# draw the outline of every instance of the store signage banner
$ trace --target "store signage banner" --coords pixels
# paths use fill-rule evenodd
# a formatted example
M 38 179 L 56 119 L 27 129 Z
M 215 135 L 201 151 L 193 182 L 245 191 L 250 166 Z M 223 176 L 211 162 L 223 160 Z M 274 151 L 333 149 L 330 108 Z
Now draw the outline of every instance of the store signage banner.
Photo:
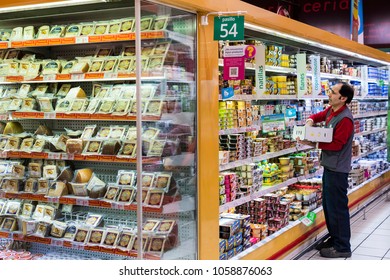
M 226 57 L 225 59 L 224 57 L 223 78 L 225 80 L 244 80 L 245 78 L 245 57 Z
M 220 41 L 221 40 L 225 41 L 227 40 L 231 41 L 244 40 L 244 16 L 219 16 L 214 18 L 214 40 Z
M 248 45 L 243 45 L 239 46 L 228 46 L 224 48 L 224 61 L 223 74 L 224 80 L 241 80 L 245 79 L 245 58 L 249 53 L 247 50 Z M 254 52 L 252 50 L 251 54 Z
M 259 94 L 263 94 L 266 90 L 266 83 L 265 62 L 265 46 L 263 45 L 257 45 L 256 48 L 255 60 L 254 64 L 255 68 L 255 79 L 256 93 Z
M 359 43 L 364 44 L 364 33 L 363 12 L 363 0 L 351 0 L 351 15 L 350 32 L 351 40 L 355 41 Z
M 280 131 L 285 130 L 285 115 L 283 114 L 272 114 L 274 115 L 261 116 L 262 128 L 262 132 L 265 133 Z
M 312 73 L 312 92 L 313 96 L 317 96 L 320 95 L 321 91 L 321 85 L 320 60 L 320 56 L 318 55 L 311 55 L 310 58 Z
M 298 97 L 301 97 L 307 94 L 307 87 L 306 76 L 307 72 L 306 65 L 306 54 L 304 53 L 300 53 L 296 55 L 297 63 L 297 83 L 298 93 L 297 91 Z

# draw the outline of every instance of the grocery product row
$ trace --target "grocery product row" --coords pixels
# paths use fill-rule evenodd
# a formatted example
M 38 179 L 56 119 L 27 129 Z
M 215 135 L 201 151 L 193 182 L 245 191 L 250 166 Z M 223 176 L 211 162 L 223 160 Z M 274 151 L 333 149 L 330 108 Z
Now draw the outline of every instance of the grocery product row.
M 115 34 L 127 32 L 135 32 L 135 18 L 130 17 L 128 18 L 115 19 L 107 21 L 100 21 L 64 24 L 58 25 L 49 25 L 35 26 L 31 25 L 22 27 L 18 26 L 11 29 L 0 29 L 0 41 L 22 41 L 38 39 L 83 36 L 110 34 Z M 170 19 L 169 15 L 158 16 L 153 15 L 145 17 L 141 18 L 141 31 L 165 30 Z

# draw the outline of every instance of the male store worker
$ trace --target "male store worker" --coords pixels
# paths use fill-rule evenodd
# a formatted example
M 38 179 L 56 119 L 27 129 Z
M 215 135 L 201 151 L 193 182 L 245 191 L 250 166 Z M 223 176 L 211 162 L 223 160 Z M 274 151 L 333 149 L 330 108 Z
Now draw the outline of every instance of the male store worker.
M 325 126 L 333 129 L 333 137 L 332 142 L 328 143 L 322 142 L 318 143 L 318 148 L 321 149 L 321 164 L 324 168 L 322 180 L 323 186 L 323 199 L 322 204 L 329 236 L 327 240 L 317 245 L 316 249 L 320 250 L 320 256 L 328 258 L 344 258 L 351 257 L 350 237 L 351 237 L 347 190 L 348 190 L 348 175 L 351 169 L 352 149 L 352 145 L 354 134 L 354 123 L 352 114 L 350 110 L 346 105 L 350 103 L 354 95 L 354 89 L 349 84 L 342 82 L 338 82 L 328 91 L 329 105 L 324 111 L 311 115 L 306 122 L 307 127 L 318 123 L 325 122 Z

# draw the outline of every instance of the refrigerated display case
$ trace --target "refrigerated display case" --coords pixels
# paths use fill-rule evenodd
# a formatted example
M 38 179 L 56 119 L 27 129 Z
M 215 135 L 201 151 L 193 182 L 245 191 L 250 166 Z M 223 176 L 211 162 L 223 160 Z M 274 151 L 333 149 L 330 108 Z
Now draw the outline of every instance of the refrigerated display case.
M 56 103 L 52 111 L 8 110 L 2 114 L 4 121 L 18 120 L 27 132 L 34 132 L 43 119 L 55 133 L 64 133 L 64 128 L 83 130 L 96 124 L 100 128 L 130 131 L 130 126 L 141 126 L 149 133 L 158 133 L 155 149 L 144 149 L 153 146 L 148 133 L 143 142 L 142 169 L 145 174 L 145 185 L 150 178 L 165 175 L 163 179 L 175 183 L 171 190 L 156 195 L 165 195 L 161 206 L 143 205 L 141 215 L 148 228 L 175 221 L 170 233 L 165 240 L 154 231 L 143 236 L 145 246 L 142 258 L 181 259 L 219 259 L 221 255 L 219 224 L 220 214 L 269 193 L 307 178 L 296 177 L 228 203 L 220 205 L 219 173 L 254 162 L 284 156 L 298 149 L 292 148 L 226 164 L 219 164 L 219 136 L 256 130 L 259 126 L 219 129 L 220 76 L 221 64 L 219 42 L 213 40 L 213 18 L 221 13 L 245 15 L 245 40 L 277 44 L 296 53 L 303 52 L 342 59 L 356 64 L 382 68 L 390 66 L 390 56 L 382 52 L 236 0 L 215 1 L 161 0 L 152 2 L 142 1 L 140 28 L 151 28 L 149 24 L 161 16 L 158 30 L 144 30 L 141 34 L 141 49 L 146 53 L 157 50 L 157 44 L 163 43 L 167 52 L 165 57 L 154 57 L 153 70 L 147 68 L 153 57 L 143 59 L 144 67 L 141 76 L 129 71 L 85 71 L 85 60 L 81 59 L 78 72 L 68 74 L 52 73 L 56 60 L 74 60 L 90 56 L 94 58 L 86 64 L 97 66 L 107 62 L 99 57 L 101 53 L 111 52 L 110 57 L 126 65 L 135 62 L 134 55 L 127 59 L 125 53 L 135 50 L 135 32 L 110 34 L 76 35 L 54 38 L 39 38 L 1 42 L 4 56 L 10 50 L 19 57 L 25 51 L 35 53 L 34 59 L 51 59 L 46 73 L 33 80 L 7 73 L 13 64 L 6 64 L 2 80 L 3 92 L 18 91 L 30 85 L 35 91 L 37 86 L 46 83 L 51 90 L 55 84 L 69 84 L 83 89 L 89 102 L 94 103 L 96 90 L 114 90 L 113 84 L 137 85 L 146 88 L 145 95 L 152 88 L 154 96 L 146 103 L 141 125 L 133 114 L 124 116 L 104 109 L 112 104 L 112 100 L 105 100 L 103 108 L 92 113 L 56 111 Z M 31 25 L 36 27 L 71 24 L 75 26 L 98 26 L 99 30 L 115 28 L 121 18 L 135 18 L 134 1 L 86 4 L 75 7 L 39 10 L 19 12 L 2 17 L 0 24 L 2 31 Z M 65 160 L 73 165 L 75 169 L 92 168 L 97 177 L 112 187 L 114 193 L 122 175 L 136 177 L 136 164 L 142 156 L 104 155 L 88 148 L 103 145 L 102 139 L 88 139 L 84 141 L 88 150 L 73 154 L 63 151 L 44 150 L 31 153 L 17 150 L 4 150 L 1 154 L 8 165 L 15 166 L 16 159 Z M 123 225 L 120 233 L 135 233 L 140 215 L 135 203 L 125 204 L 111 200 L 64 195 L 54 198 L 41 194 L 2 192 L 1 199 L 7 203 L 16 199 L 73 206 L 65 206 L 63 217 L 70 220 L 86 220 L 84 214 L 100 214 L 107 225 L 96 235 L 112 233 L 110 225 Z M 320 207 L 315 222 L 308 227 L 298 220 L 242 252 L 236 251 L 235 259 L 287 259 L 297 250 L 315 240 L 325 229 L 324 218 Z M 28 236 L 15 231 L 1 230 L 1 236 L 6 242 L 13 239 L 31 242 L 34 252 L 48 252 L 60 250 L 62 254 L 69 253 L 71 257 L 114 258 L 139 258 L 135 250 L 122 251 L 104 246 L 92 246 L 72 240 L 61 241 L 53 236 Z M 385 170 L 358 186 L 349 194 L 351 211 L 359 209 L 369 197 L 381 191 L 389 182 L 389 172 Z M 238 100 L 260 105 L 264 102 L 303 101 L 298 95 L 266 97 L 254 96 L 236 96 Z M 297 68 L 270 66 L 265 71 L 276 76 L 282 74 L 297 75 Z M 148 237 L 160 247 L 165 243 L 176 245 L 157 254 Z M 321 73 L 321 77 L 332 79 L 349 79 L 345 76 Z M 255 64 L 248 63 L 246 72 L 251 76 L 255 71 Z M 59 111 L 70 105 L 58 97 Z M 376 117 L 377 113 L 359 114 L 357 118 Z M 90 229 L 81 228 L 80 236 L 91 234 Z M 13 216 L 8 222 L 14 230 L 16 222 Z M 208 25 L 202 25 L 202 17 L 208 17 Z M 46 109 L 47 99 L 42 98 L 42 108 Z M 143 192 L 150 201 L 151 190 Z M 372 134 L 370 130 L 363 130 L 360 135 Z M 134 143 L 129 140 L 129 150 L 134 150 Z M 123 142 L 117 153 L 124 152 Z M 77 91 L 77 102 L 83 94 Z M 387 95 L 378 98 L 385 103 Z M 137 190 L 142 192 L 142 186 L 137 183 Z M 160 70 L 161 58 L 165 64 Z M 367 84 L 377 82 L 366 79 Z M 381 126 L 377 132 L 385 132 Z M 168 24 L 164 25 L 168 14 Z

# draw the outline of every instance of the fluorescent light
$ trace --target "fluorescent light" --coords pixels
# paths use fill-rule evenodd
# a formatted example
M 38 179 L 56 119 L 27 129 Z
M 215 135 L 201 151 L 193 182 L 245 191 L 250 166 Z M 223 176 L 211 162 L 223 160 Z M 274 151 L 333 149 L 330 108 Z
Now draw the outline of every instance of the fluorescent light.
M 106 0 L 66 0 L 64 1 L 60 1 L 54 2 L 44 3 L 25 5 L 16 6 L 10 7 L 0 8 L 0 13 L 4 13 L 22 11 L 30 10 L 35 9 L 54 8 L 58 7 L 71 6 L 86 4 L 92 3 L 96 3 L 107 2 Z
M 362 55 L 349 51 L 328 45 L 323 44 L 313 41 L 309 40 L 299 37 L 284 33 L 258 26 L 248 23 L 244 23 L 245 27 L 252 30 L 261 32 L 278 37 L 291 40 L 311 46 L 343 54 L 359 59 L 370 61 L 384 65 L 390 66 L 390 62 L 388 62 Z

